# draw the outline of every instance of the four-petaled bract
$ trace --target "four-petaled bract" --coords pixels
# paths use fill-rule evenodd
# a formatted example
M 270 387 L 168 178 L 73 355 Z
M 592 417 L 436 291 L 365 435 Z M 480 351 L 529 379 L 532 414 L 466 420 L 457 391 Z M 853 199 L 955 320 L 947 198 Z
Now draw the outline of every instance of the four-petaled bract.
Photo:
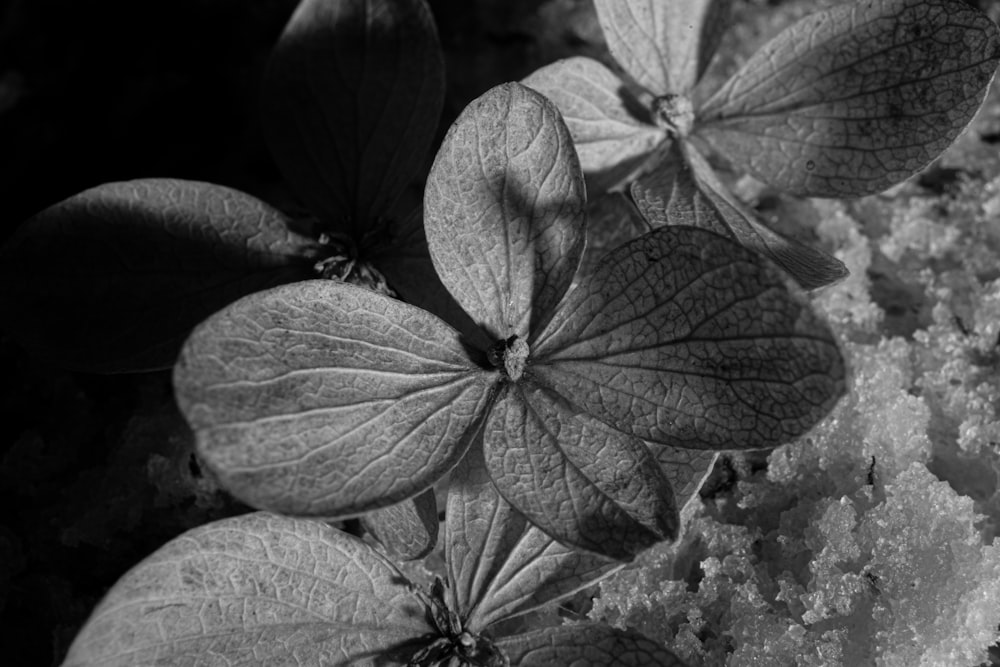
M 565 116 L 590 184 L 599 188 L 631 179 L 631 195 L 650 224 L 689 224 L 723 233 L 777 261 L 806 289 L 821 286 L 847 275 L 840 261 L 770 230 L 720 182 L 703 156 L 718 155 L 764 182 L 792 194 L 819 197 L 852 197 L 879 192 L 919 171 L 940 154 L 969 123 L 981 104 L 1000 59 L 1000 34 L 991 19 L 961 0 L 870 0 L 851 2 L 815 13 L 784 31 L 750 58 L 721 88 L 703 75 L 722 38 L 732 0 L 594 0 L 599 20 L 610 51 L 625 72 L 621 77 L 593 59 L 578 56 L 545 66 L 524 81 L 550 98 Z
M 684 667 L 672 652 L 637 633 L 592 623 L 552 626 L 512 632 L 510 620 L 562 600 L 621 568 L 615 562 L 564 547 L 531 525 L 496 493 L 477 449 L 456 469 L 449 492 L 445 546 L 446 588 L 438 578 L 428 593 L 420 590 L 384 555 L 352 536 L 318 522 L 257 513 L 204 525 L 170 542 L 126 574 L 108 593 L 73 642 L 63 667 L 122 667 L 141 664 L 186 665 L 245 665 L 410 666 L 464 665 L 484 667 L 574 665 L 581 667 Z
M 361 540 L 319 522 L 257 513 L 220 521 L 190 531 L 172 541 L 123 576 L 99 604 L 71 646 L 62 667 L 122 667 L 140 664 L 187 665 L 378 665 L 520 667 L 557 665 L 642 667 L 684 667 L 672 652 L 639 634 L 592 623 L 546 627 L 512 632 L 510 619 L 530 613 L 568 597 L 622 568 L 614 561 L 568 549 L 537 529 L 500 497 L 486 473 L 480 450 L 475 450 L 457 467 L 449 490 L 445 550 L 447 588 L 438 578 L 428 593 L 420 590 L 386 557 Z
M 588 277 L 570 290 L 585 244 L 584 184 L 570 136 L 553 104 L 521 84 L 505 84 L 489 91 L 463 111 L 443 142 L 427 182 L 424 217 L 430 252 L 440 280 L 492 343 L 481 348 L 432 314 L 368 289 L 332 281 L 306 281 L 248 296 L 208 319 L 189 337 L 174 372 L 180 408 L 195 431 L 199 454 L 229 491 L 252 506 L 298 516 L 345 517 L 392 505 L 427 489 L 456 465 L 470 447 L 482 447 L 486 466 L 499 492 L 535 525 L 562 543 L 622 559 L 677 532 L 677 515 L 668 479 L 645 444 L 706 450 L 772 447 L 797 437 L 828 412 L 844 389 L 844 367 L 832 335 L 783 272 L 764 258 L 717 234 L 691 227 L 662 227 L 611 252 Z

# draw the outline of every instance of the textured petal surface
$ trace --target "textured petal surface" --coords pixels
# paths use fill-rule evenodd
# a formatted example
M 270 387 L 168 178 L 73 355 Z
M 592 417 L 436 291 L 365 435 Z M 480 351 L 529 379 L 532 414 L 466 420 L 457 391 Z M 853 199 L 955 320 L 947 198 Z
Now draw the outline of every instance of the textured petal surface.
M 380 542 L 390 554 L 400 559 L 413 560 L 424 557 L 436 546 L 439 529 L 435 491 L 431 488 L 411 499 L 366 514 L 361 518 L 361 522 L 374 538 Z
M 425 197 L 425 227 L 433 261 L 442 282 L 472 318 L 496 340 L 514 335 L 525 338 L 530 330 L 538 329 L 569 286 L 583 253 L 585 190 L 572 140 L 554 105 L 538 93 L 514 82 L 493 88 L 468 106 L 449 131 L 437 155 L 428 180 Z
M 569 596 L 624 567 L 615 561 L 576 550 L 558 543 L 532 524 L 500 496 L 488 475 L 480 448 L 473 447 L 451 475 L 446 516 L 445 558 L 448 568 L 452 608 L 465 620 L 465 627 L 478 633 L 495 621 L 529 612 Z
M 536 347 L 531 375 L 595 416 L 646 440 L 679 447 L 713 449 L 763 448 L 784 443 L 807 430 L 831 409 L 844 390 L 844 364 L 831 331 L 813 313 L 804 297 L 778 269 L 754 253 L 717 234 L 689 227 L 662 227 L 611 252 L 588 280 L 580 284 L 569 296 Z
M 455 300 L 441 281 L 433 265 L 427 243 L 422 216 L 417 211 L 400 219 L 392 228 L 393 238 L 391 245 L 371 257 L 371 262 L 383 275 L 402 300 L 425 310 L 439 317 L 459 331 L 468 346 L 482 350 L 488 349 L 492 342 Z
M 403 575 L 383 557 L 360 540 L 315 521 L 298 520 L 258 513 L 212 523 L 188 532 L 165 545 L 121 578 L 97 607 L 70 648 L 64 667 L 131 667 L 141 665 L 241 665 L 252 666 L 291 665 L 375 665 L 394 656 L 398 664 L 412 654 L 412 641 L 433 630 L 427 622 L 425 607 Z
M 667 2 L 656 0 L 594 0 L 600 24 L 612 55 L 637 82 L 655 95 L 672 94 L 685 94 L 693 87 L 707 66 L 727 25 L 731 0 L 671 0 Z
M 627 559 L 658 541 L 674 538 L 678 529 L 678 517 L 668 479 L 642 442 L 610 427 L 562 400 L 558 395 L 524 382 L 509 385 L 490 413 L 484 432 L 484 447 L 487 469 L 501 495 L 538 527 L 562 543 L 618 559 Z
M 694 226 L 731 237 L 744 246 L 761 253 L 783 268 L 805 289 L 814 289 L 844 278 L 848 272 L 843 263 L 828 254 L 773 231 L 763 224 L 751 210 L 731 194 L 696 148 L 685 143 L 674 142 L 656 167 L 633 182 L 631 186 L 631 195 L 641 214 L 654 228 L 669 224 Z
M 287 180 L 328 230 L 349 230 L 359 239 L 373 219 L 388 212 L 405 187 L 422 169 L 439 119 L 444 89 L 443 59 L 433 20 L 424 0 L 302 0 L 272 53 L 264 81 L 262 96 L 262 122 L 269 145 Z
M 980 106 L 1000 58 L 1000 32 L 989 18 L 960 0 L 875 0 L 845 4 L 817 13 L 790 27 L 755 54 L 731 80 L 700 106 L 697 137 L 764 182 L 792 193 L 810 196 L 846 197 L 876 193 L 909 177 L 939 155 L 969 123 Z
M 658 144 L 665 139 L 665 132 L 653 124 L 647 109 L 641 107 L 618 76 L 599 62 L 585 57 L 573 57 L 550 64 L 533 73 L 522 82 L 546 96 L 559 110 L 571 134 L 587 183 L 587 190 L 590 197 L 613 186 L 633 172 Z
M 684 667 L 685 663 L 661 645 L 635 632 L 594 624 L 578 624 L 538 630 L 529 633 L 502 638 L 498 643 L 510 660 L 511 667 L 548 667 L 554 665 L 563 665 L 575 667 Z
M 309 278 L 317 249 L 312 241 L 288 231 L 286 216 L 250 195 L 217 185 L 180 180 L 148 179 L 99 185 L 48 208 L 23 224 L 0 252 L 0 308 L 4 313 L 4 326 L 19 342 L 51 363 L 85 371 L 120 372 L 166 368 L 173 364 L 185 337 L 205 317 L 246 294 L 278 284 Z
M 719 452 L 683 448 L 655 444 L 650 447 L 653 453 L 669 480 L 674 491 L 675 501 L 679 511 L 683 514 L 684 507 L 697 495 L 719 456 Z
M 251 295 L 199 325 L 186 344 L 174 373 L 179 406 L 197 435 L 197 450 L 227 490 L 249 505 L 290 514 L 328 517 L 358 514 L 392 504 L 425 490 L 461 459 L 483 410 L 493 375 L 480 370 L 468 360 L 454 330 L 424 311 L 366 289 L 333 281 L 310 281 Z

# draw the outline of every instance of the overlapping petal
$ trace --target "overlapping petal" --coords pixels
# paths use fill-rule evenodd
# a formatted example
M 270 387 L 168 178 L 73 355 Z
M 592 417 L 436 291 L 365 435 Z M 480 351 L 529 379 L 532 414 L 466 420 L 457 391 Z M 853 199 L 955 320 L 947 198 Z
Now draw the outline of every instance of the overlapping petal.
M 699 492 L 706 478 L 711 472 L 720 455 L 719 452 L 675 447 L 669 445 L 653 444 L 651 450 L 667 476 L 673 490 L 678 511 L 683 515 L 685 507 Z
M 391 245 L 381 249 L 371 255 L 369 261 L 385 278 L 390 287 L 406 302 L 433 313 L 458 330 L 468 346 L 482 350 L 488 349 L 492 341 L 457 302 L 441 281 L 433 265 L 427 243 L 421 211 L 417 209 L 397 221 L 392 227 L 393 241 Z
M 472 449 L 451 475 L 448 495 L 445 555 L 449 578 L 450 605 L 473 632 L 480 632 L 496 621 L 532 611 L 569 596 L 620 569 L 621 563 L 564 546 L 532 524 L 500 496 L 487 472 L 481 448 Z
M 672 144 L 659 164 L 648 173 L 635 180 L 630 189 L 632 197 L 644 218 L 654 227 L 671 224 L 696 226 L 733 238 L 741 244 L 762 254 L 783 268 L 805 289 L 817 288 L 834 282 L 846 276 L 848 271 L 842 262 L 822 251 L 775 232 L 759 221 L 756 215 L 728 191 L 696 148 L 683 140 Z
M 231 493 L 250 505 L 295 515 L 348 516 L 390 505 L 425 490 L 459 461 L 479 425 L 494 376 L 471 363 L 455 331 L 430 313 L 366 289 L 332 281 L 309 281 L 251 295 L 205 321 L 189 338 L 174 373 L 179 405 L 196 434 L 199 454 Z
M 484 430 L 484 450 L 487 469 L 502 496 L 541 529 L 564 544 L 625 560 L 656 542 L 675 537 L 678 529 L 677 512 L 669 482 L 643 442 L 611 427 L 569 403 L 558 394 L 532 385 L 531 381 L 508 385 L 492 408 Z
M 328 230 L 349 232 L 359 240 L 374 220 L 387 214 L 407 184 L 417 176 L 425 161 L 440 114 L 444 89 L 442 56 L 433 20 L 424 0 L 302 0 L 271 55 L 263 86 L 262 120 L 266 138 L 284 176 Z
M 666 2 L 655 0 L 594 0 L 598 18 L 610 51 L 617 61 L 634 80 L 654 95 L 685 94 L 693 88 L 710 61 L 726 28 L 731 0 L 673 0 Z
M 391 554 L 403 560 L 413 560 L 422 558 L 436 547 L 439 529 L 436 495 L 434 489 L 430 488 L 415 497 L 393 505 L 367 513 L 362 517 L 361 521 L 367 531 Z
M 610 253 L 587 281 L 574 288 L 536 345 L 532 376 L 591 414 L 645 440 L 675 446 L 712 449 L 760 448 L 779 445 L 804 432 L 825 415 L 844 391 L 844 365 L 832 334 L 811 310 L 805 297 L 789 283 L 780 270 L 745 248 L 712 232 L 688 227 L 663 227 Z
M 591 195 L 609 188 L 628 177 L 645 161 L 656 146 L 665 139 L 664 132 L 653 124 L 648 109 L 640 103 L 617 75 L 597 61 L 584 57 L 572 57 L 540 68 L 523 80 L 523 84 L 547 96 L 559 110 L 571 134 L 587 184 L 588 191 Z
M 0 302 L 7 328 L 23 345 L 53 363 L 80 370 L 96 372 L 130 372 L 170 367 L 190 330 L 211 313 L 249 293 L 276 285 L 308 278 L 319 249 L 314 242 L 289 230 L 287 216 L 246 193 L 213 184 L 169 179 L 146 179 L 100 185 L 46 209 L 20 227 L 0 253 Z
M 784 31 L 760 50 L 724 85 L 706 100 L 700 100 L 696 136 L 757 178 L 788 192 L 807 196 L 852 197 L 879 192 L 921 170 L 951 144 L 980 107 L 1000 59 L 1000 31 L 990 18 L 961 0 L 874 0 L 862 3 L 847 3 L 811 15 Z
M 583 253 L 585 188 L 571 139 L 553 104 L 538 93 L 516 83 L 497 86 L 470 104 L 451 127 L 438 153 L 427 182 L 424 213 L 426 233 L 434 265 L 443 283 L 468 314 L 494 339 L 505 339 L 514 334 L 525 339 L 530 331 L 539 329 L 569 286 Z
M 318 522 L 298 520 L 258 513 L 215 522 L 188 532 L 162 547 L 119 580 L 96 608 L 70 648 L 63 667 L 121 667 L 154 664 L 201 664 L 209 654 L 233 664 L 264 667 L 274 665 L 353 665 L 388 660 L 400 665 L 411 655 L 418 640 L 435 629 L 428 623 L 425 605 L 399 570 L 371 547 L 353 537 Z

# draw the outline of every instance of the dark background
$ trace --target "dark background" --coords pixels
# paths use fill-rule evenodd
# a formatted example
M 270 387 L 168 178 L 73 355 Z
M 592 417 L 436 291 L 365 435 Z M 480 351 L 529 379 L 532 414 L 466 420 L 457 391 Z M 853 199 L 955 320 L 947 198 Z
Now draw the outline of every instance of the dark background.
M 176 0 L 168 4 L 117 0 L 14 0 L 0 3 L 0 241 L 34 213 L 83 190 L 105 182 L 164 176 L 226 184 L 266 199 L 281 179 L 261 139 L 257 116 L 259 80 L 269 52 L 295 6 L 296 0 Z M 190 455 L 191 437 L 173 405 L 168 374 L 100 376 L 66 372 L 32 357 L 2 333 L 4 315 L 0 313 L 0 507 L 0 663 L 14 667 L 57 665 L 84 619 L 110 585 L 139 560 L 185 529 L 244 509 L 216 492 Z M 541 64 L 589 48 L 587 31 L 596 34 L 588 3 L 578 0 L 520 1 L 433 0 L 432 4 L 449 66 L 449 90 L 438 138 L 469 101 L 497 83 L 523 77 Z
M 224 184 L 267 199 L 281 179 L 261 139 L 257 117 L 258 85 L 267 56 L 297 0 L 179 0 L 158 4 L 136 0 L 0 0 L 0 243 L 32 213 L 100 183 L 148 177 L 172 177 Z M 191 437 L 172 403 L 168 373 L 127 376 L 98 376 L 66 372 L 33 358 L 0 332 L 0 593 L 0 663 L 16 667 L 57 665 L 79 627 L 101 596 L 130 566 L 187 528 L 243 510 L 216 491 L 190 455 Z M 588 0 L 431 0 L 448 64 L 449 89 L 438 138 L 468 102 L 497 83 L 519 79 L 545 63 L 572 54 L 591 54 L 601 47 Z M 746 0 L 737 4 L 765 8 L 778 2 Z

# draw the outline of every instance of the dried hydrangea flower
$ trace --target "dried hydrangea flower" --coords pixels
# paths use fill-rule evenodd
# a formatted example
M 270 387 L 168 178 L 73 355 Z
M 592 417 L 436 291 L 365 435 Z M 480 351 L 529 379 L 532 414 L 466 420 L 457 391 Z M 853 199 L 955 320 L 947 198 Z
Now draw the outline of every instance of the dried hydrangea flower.
M 590 182 L 599 188 L 623 179 L 631 181 L 631 193 L 643 216 L 653 225 L 686 224 L 702 226 L 727 235 L 773 259 L 807 288 L 822 286 L 847 274 L 840 261 L 770 230 L 718 180 L 704 155 L 720 155 L 738 168 L 783 191 L 802 196 L 851 197 L 878 192 L 918 172 L 942 152 L 968 124 L 980 106 L 1000 59 L 998 28 L 988 17 L 961 0 L 874 0 L 851 2 L 815 13 L 786 29 L 752 56 L 721 88 L 703 76 L 720 42 L 731 4 L 730 0 L 594 0 L 599 20 L 610 51 L 624 71 L 620 76 L 595 60 L 578 56 L 546 66 L 524 81 L 553 100 L 566 118 Z
M 429 592 L 420 591 L 391 560 L 361 540 L 318 522 L 257 513 L 223 520 L 191 530 L 164 546 L 122 577 L 99 604 L 74 641 L 63 667 L 101 667 L 151 663 L 176 665 L 197 663 L 209 653 L 230 665 L 371 665 L 423 667 L 450 665 L 544 667 L 551 665 L 683 667 L 683 663 L 669 650 L 635 632 L 592 623 L 535 628 L 504 622 L 555 604 L 620 569 L 621 564 L 564 547 L 530 524 L 496 492 L 480 456 L 470 456 L 457 468 L 449 494 L 445 544 L 446 580 L 436 579 Z
M 844 368 L 834 337 L 783 273 L 764 258 L 715 233 L 688 227 L 664 227 L 616 249 L 571 290 L 585 242 L 584 184 L 568 132 L 552 103 L 524 86 L 510 83 L 487 92 L 464 111 L 447 135 L 429 176 L 425 200 L 425 224 L 430 253 L 442 282 L 490 343 L 478 346 L 431 313 L 370 290 L 332 281 L 306 281 L 247 296 L 199 325 L 186 344 L 174 373 L 178 402 L 196 434 L 199 454 L 228 490 L 249 505 L 295 515 L 345 517 L 392 505 L 426 490 L 457 464 L 470 446 L 483 446 L 487 468 L 500 493 L 540 529 L 566 544 L 624 559 L 677 531 L 677 516 L 668 478 L 644 443 L 701 450 L 770 447 L 802 434 L 831 408 L 843 391 Z

